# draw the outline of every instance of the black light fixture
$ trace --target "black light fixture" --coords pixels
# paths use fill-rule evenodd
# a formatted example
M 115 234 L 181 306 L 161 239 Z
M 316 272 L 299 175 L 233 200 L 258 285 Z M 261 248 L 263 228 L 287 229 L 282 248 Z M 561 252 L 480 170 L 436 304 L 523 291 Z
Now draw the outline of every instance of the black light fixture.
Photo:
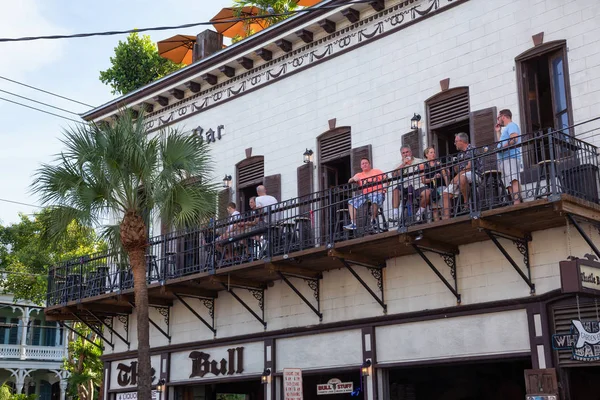
M 225 188 L 229 188 L 231 185 L 232 178 L 231 175 L 227 175 L 227 173 L 223 179 L 223 187 Z
M 271 374 L 271 370 L 267 368 L 267 369 L 264 370 L 261 376 L 261 382 L 262 384 L 266 384 L 270 383 Z
M 414 239 L 416 241 L 421 241 L 419 240 L 423 239 L 423 231 L 421 230 L 420 229 L 417 233 L 417 234 Z
M 166 383 L 166 380 L 163 378 L 159 380 L 156 387 L 157 392 L 161 393 L 164 392 Z
M 305 152 L 303 154 L 303 159 L 304 163 L 308 163 L 312 161 L 313 152 L 312 149 L 308 149 L 308 147 Z
M 414 115 L 411 119 L 411 129 L 414 130 L 418 129 L 421 118 L 420 114 L 414 113 Z
M 370 359 L 366 359 L 368 360 L 365 360 L 361 367 L 361 372 L 363 377 L 369 376 L 370 375 L 370 371 L 372 364 L 372 363 Z

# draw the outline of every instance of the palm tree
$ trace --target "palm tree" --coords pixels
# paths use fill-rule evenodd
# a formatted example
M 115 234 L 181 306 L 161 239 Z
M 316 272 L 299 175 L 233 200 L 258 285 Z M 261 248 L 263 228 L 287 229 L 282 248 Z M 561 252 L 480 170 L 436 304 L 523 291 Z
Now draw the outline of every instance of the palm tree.
M 210 182 L 211 164 L 207 146 L 192 136 L 187 136 L 175 130 L 163 131 L 151 138 L 146 130 L 143 117 L 133 118 L 130 112 L 122 112 L 112 124 L 84 125 L 68 128 L 62 141 L 66 149 L 56 157 L 54 164 L 44 164 L 37 170 L 32 189 L 50 210 L 45 222 L 45 232 L 48 238 L 56 240 L 62 236 L 71 222 L 75 220 L 85 226 L 98 226 L 104 217 L 118 215 L 120 220 L 117 224 L 103 226 L 102 233 L 105 238 L 122 249 L 132 268 L 134 284 L 134 299 L 137 316 L 138 356 L 138 400 L 151 400 L 151 369 L 149 347 L 148 299 L 145 256 L 149 238 L 149 227 L 146 218 L 150 210 L 157 211 L 163 221 L 174 227 L 194 226 L 215 213 L 216 192 Z

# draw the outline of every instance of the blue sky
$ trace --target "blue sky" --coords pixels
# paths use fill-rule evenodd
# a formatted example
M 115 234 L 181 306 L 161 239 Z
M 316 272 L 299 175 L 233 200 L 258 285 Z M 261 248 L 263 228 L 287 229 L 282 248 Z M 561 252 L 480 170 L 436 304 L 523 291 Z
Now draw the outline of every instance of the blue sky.
M 156 0 L 106 0 L 98 1 L 50 0 L 3 1 L 0 17 L 0 37 L 5 38 L 28 36 L 77 33 L 184 24 L 209 20 L 222 8 L 232 5 L 233 0 L 198 0 L 194 1 Z M 0 76 L 15 80 L 93 105 L 99 105 L 114 98 L 109 88 L 99 81 L 99 72 L 111 66 L 109 61 L 119 40 L 124 40 L 127 35 L 49 41 L 45 40 L 32 42 L 0 43 Z M 0 100 L 0 198 L 31 204 L 39 204 L 38 199 L 31 195 L 28 188 L 34 173 L 41 163 L 51 161 L 61 148 L 60 138 L 63 130 L 71 122 Z M 86 107 L 50 96 L 0 79 L 0 89 L 12 92 L 79 113 L 87 111 Z M 17 222 L 19 211 L 30 215 L 36 208 L 0 201 L 0 223 L 4 225 Z M 148 33 L 155 42 L 178 33 L 195 35 L 206 27 Z M 0 93 L 2 97 L 40 107 L 4 93 Z M 63 113 L 67 117 L 78 117 Z

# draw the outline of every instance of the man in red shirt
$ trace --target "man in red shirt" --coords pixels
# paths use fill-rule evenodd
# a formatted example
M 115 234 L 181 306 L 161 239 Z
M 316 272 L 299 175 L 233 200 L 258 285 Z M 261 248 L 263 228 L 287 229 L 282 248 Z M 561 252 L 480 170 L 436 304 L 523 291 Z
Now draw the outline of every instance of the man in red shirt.
M 371 202 L 372 210 L 372 216 L 374 224 L 378 211 L 378 207 L 382 205 L 384 200 L 384 194 L 385 190 L 382 181 L 384 177 L 384 173 L 380 170 L 371 168 L 371 164 L 369 158 L 361 158 L 361 171 L 348 180 L 349 183 L 356 183 L 362 187 L 362 194 L 353 198 L 348 201 L 348 206 L 351 222 L 343 229 L 352 230 L 356 229 L 356 225 L 357 209 L 367 202 Z

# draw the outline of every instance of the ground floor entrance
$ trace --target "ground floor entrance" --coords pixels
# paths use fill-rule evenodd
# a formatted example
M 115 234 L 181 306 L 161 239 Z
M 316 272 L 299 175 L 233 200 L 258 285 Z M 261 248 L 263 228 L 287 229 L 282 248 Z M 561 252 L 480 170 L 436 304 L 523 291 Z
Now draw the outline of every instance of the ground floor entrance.
M 600 366 L 596 366 L 592 367 L 576 367 L 566 368 L 569 379 L 569 390 L 571 399 L 600 399 L 600 394 L 598 388 L 598 382 L 600 382 Z
M 312 373 L 308 371 L 303 373 L 303 400 L 347 400 L 351 398 L 352 392 L 359 393 L 357 389 L 361 388 L 360 373 L 358 367 L 356 371 L 348 372 L 337 372 L 333 371 L 324 373 Z M 360 394 L 359 399 L 363 398 L 362 392 Z
M 389 386 L 389 400 L 476 400 L 483 399 L 490 400 L 525 399 L 525 388 L 524 371 L 531 368 L 530 358 L 525 359 L 499 360 L 495 361 L 459 364 L 455 363 L 439 366 L 407 367 L 387 370 Z
M 254 379 L 252 380 L 223 382 L 201 385 L 175 386 L 175 400 L 264 400 L 264 385 L 261 384 L 260 379 Z

